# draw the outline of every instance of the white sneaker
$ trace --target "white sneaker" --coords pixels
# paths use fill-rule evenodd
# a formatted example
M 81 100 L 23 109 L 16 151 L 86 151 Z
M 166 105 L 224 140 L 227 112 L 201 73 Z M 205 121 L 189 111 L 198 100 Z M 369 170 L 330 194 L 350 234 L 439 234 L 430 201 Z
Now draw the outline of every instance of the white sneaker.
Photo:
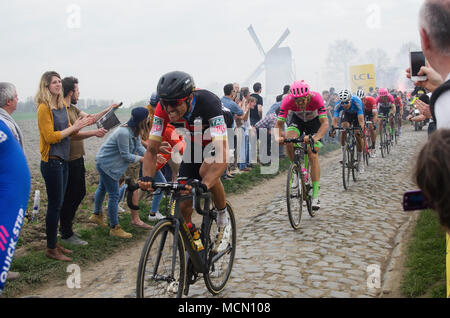
M 158 221 L 166 217 L 159 212 L 158 212 L 154 215 L 149 214 L 148 219 L 150 221 Z
M 226 210 L 222 212 L 218 212 L 217 217 L 217 225 L 219 228 L 223 228 L 227 226 L 228 224 L 228 219 L 227 212 Z
M 121 205 L 120 203 L 118 206 L 118 212 L 120 213 L 124 213 L 125 211 L 125 210 Z
M 315 210 L 319 210 L 320 208 L 320 201 L 318 197 L 316 198 L 312 198 L 312 209 Z
M 359 173 L 362 174 L 365 172 L 364 164 L 362 162 L 359 168 Z

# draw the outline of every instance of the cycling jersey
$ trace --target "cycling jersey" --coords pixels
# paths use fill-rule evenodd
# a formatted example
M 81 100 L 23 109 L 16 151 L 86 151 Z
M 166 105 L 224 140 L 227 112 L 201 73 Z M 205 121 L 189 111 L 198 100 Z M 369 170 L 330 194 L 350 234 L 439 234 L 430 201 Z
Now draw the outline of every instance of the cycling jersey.
M 300 119 L 305 122 L 311 121 L 318 117 L 319 119 L 324 118 L 328 118 L 326 110 L 324 106 L 324 102 L 320 94 L 316 92 L 310 92 L 311 99 L 304 111 L 300 110 L 299 106 L 295 103 L 295 99 L 291 96 L 284 98 L 282 102 L 279 115 L 277 120 L 285 122 L 288 115 L 289 111 L 291 111 Z
M 363 101 L 364 107 L 364 112 L 377 112 L 377 106 L 375 98 L 368 96 L 366 96 L 364 102 Z
M 403 104 L 401 98 L 402 97 L 397 97 L 395 100 L 396 112 L 399 113 L 400 113 L 401 109 L 403 109 Z
M 233 121 L 233 117 L 230 111 L 223 106 L 221 100 L 214 94 L 206 90 L 196 90 L 193 94 L 193 98 L 191 110 L 175 123 L 170 123 L 176 128 L 185 128 L 191 135 L 191 140 L 195 142 L 194 133 L 194 123 L 197 118 L 200 118 L 202 122 L 202 145 L 205 146 L 213 141 L 217 139 L 227 139 L 227 128 L 232 128 Z M 160 103 L 158 103 L 155 113 L 149 138 L 152 140 L 161 141 L 167 126 L 170 122 L 167 111 L 162 109 Z
M 343 111 L 345 115 L 346 113 L 351 114 L 360 115 L 364 115 L 362 102 L 357 96 L 353 96 L 351 102 L 351 107 L 348 109 L 344 109 L 344 107 L 340 101 L 335 107 L 333 117 L 338 118 L 339 114 L 342 110 Z
M 23 223 L 27 207 L 30 189 L 30 174 L 27 162 L 24 153 L 17 140 L 3 121 L 0 121 L 0 294 L 4 287 L 10 267 Z
M 390 93 L 387 97 L 383 97 L 379 96 L 376 100 L 376 103 L 379 108 L 380 112 L 382 111 L 385 113 L 387 109 L 392 109 L 392 104 L 396 103 L 395 102 L 393 97 Z

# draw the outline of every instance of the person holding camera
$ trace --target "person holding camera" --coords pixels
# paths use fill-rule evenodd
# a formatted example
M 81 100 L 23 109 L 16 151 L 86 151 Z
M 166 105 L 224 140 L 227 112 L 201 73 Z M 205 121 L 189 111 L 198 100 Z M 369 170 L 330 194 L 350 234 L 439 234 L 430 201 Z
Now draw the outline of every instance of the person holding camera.
M 450 163 L 448 159 L 450 156 L 450 129 L 439 129 L 430 136 L 429 140 L 421 150 L 418 157 L 414 171 L 414 179 L 421 190 L 425 199 L 427 206 L 435 210 L 439 217 L 440 223 L 450 235 Z

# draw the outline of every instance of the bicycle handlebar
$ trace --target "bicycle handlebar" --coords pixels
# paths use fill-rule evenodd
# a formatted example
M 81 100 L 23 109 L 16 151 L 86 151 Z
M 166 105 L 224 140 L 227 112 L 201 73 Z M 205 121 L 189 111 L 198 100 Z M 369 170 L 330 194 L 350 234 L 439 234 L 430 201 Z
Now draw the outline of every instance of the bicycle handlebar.
M 284 143 L 304 143 L 304 137 L 306 136 L 303 136 L 299 138 L 294 138 L 286 139 L 285 138 Z M 309 134 L 309 145 L 312 151 L 312 152 L 316 154 L 317 152 L 314 147 L 314 141 L 311 134 L 310 136 Z
M 152 183 L 152 189 L 157 190 L 159 189 L 167 192 L 171 191 L 178 192 L 182 191 L 187 190 L 186 186 L 188 185 L 192 187 L 193 199 L 195 208 L 197 212 L 202 215 L 204 214 L 203 210 L 200 206 L 200 200 L 197 198 L 208 192 L 206 186 L 198 180 L 192 180 L 189 184 L 171 183 Z M 132 201 L 133 193 L 140 188 L 138 183 L 134 184 L 131 184 L 131 179 L 128 178 L 125 182 L 128 186 L 127 191 L 127 205 L 133 210 L 139 210 L 139 206 L 135 206 Z

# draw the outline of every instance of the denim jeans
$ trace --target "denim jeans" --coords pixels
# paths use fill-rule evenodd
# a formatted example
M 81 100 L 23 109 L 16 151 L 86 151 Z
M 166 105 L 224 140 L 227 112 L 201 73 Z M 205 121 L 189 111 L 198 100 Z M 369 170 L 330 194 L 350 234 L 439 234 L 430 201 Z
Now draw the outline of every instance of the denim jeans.
M 109 200 L 108 203 L 108 215 L 110 227 L 113 228 L 119 224 L 118 217 L 119 190 L 119 180 L 115 180 L 103 171 L 97 163 L 96 167 L 98 171 L 99 175 L 99 184 L 94 197 L 94 214 L 99 215 L 102 211 L 102 206 L 107 191 L 108 193 Z
M 41 161 L 40 170 L 45 181 L 48 200 L 46 219 L 47 249 L 56 249 L 58 224 L 67 186 L 69 169 L 68 162 L 60 160 L 51 159 L 47 162 Z
M 163 196 L 163 193 L 161 192 L 157 193 L 156 190 L 154 196 L 153 194 L 152 204 L 151 208 L 150 213 L 157 213 L 159 210 L 159 206 Z M 157 171 L 154 177 L 154 182 L 157 183 L 165 183 L 167 182 L 164 176 L 161 171 L 160 169 L 159 171 Z
M 239 169 L 242 170 L 249 166 L 250 161 L 249 158 L 249 134 L 245 135 L 245 129 L 243 129 L 243 135 L 241 140 L 241 144 L 239 158 Z
M 67 187 L 60 215 L 60 231 L 62 239 L 67 239 L 73 235 L 73 221 L 77 210 L 86 194 L 85 173 L 84 159 L 82 156 L 81 158 L 68 162 L 68 178 Z

